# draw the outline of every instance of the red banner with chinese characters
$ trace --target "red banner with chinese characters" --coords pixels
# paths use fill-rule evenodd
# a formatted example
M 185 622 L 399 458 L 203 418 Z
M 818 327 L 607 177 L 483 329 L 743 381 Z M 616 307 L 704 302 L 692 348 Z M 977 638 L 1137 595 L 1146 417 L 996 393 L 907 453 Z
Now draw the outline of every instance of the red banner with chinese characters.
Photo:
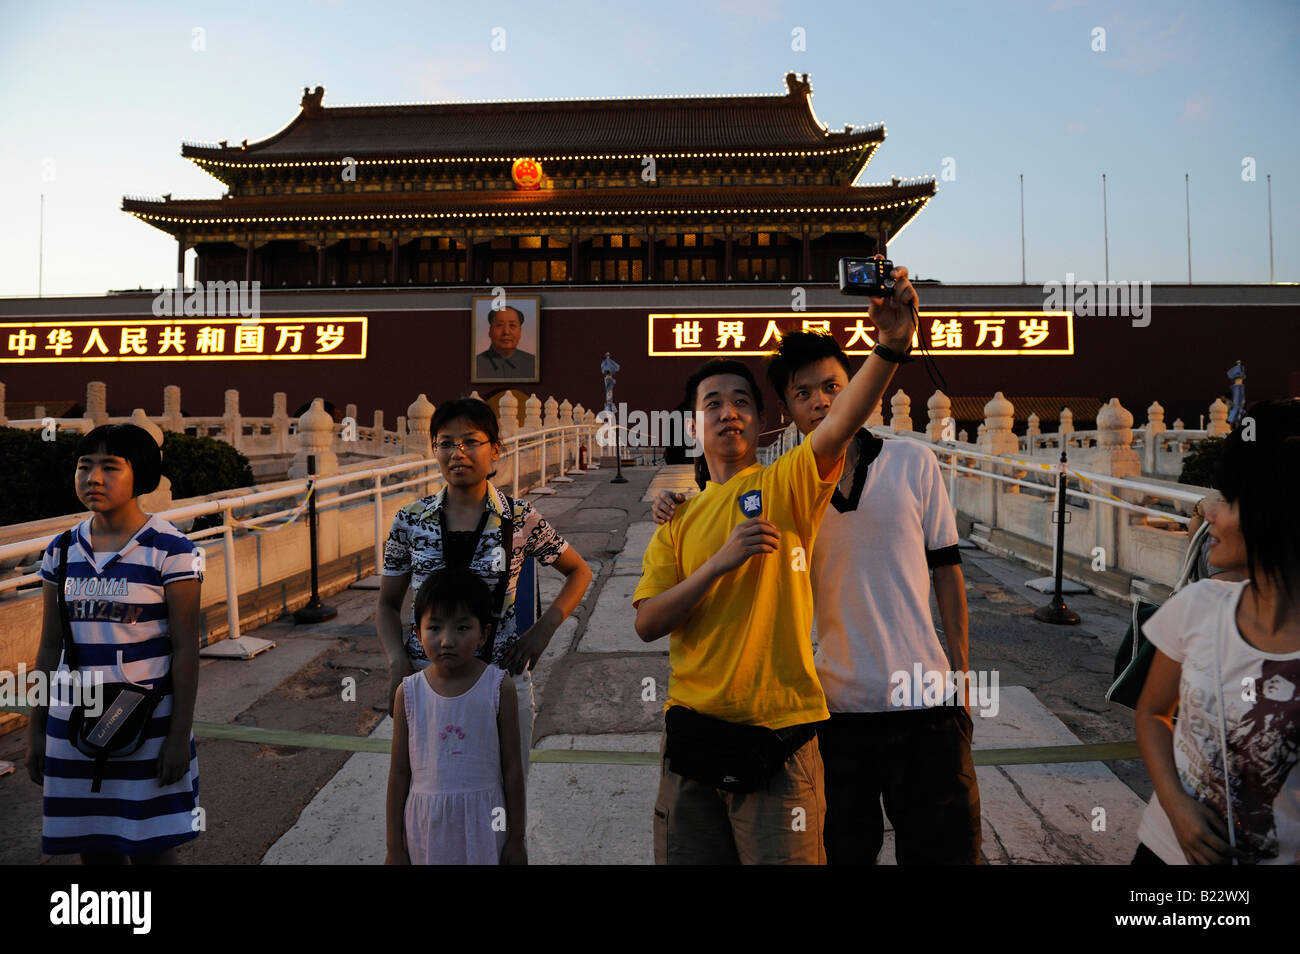
M 830 334 L 849 355 L 867 355 L 876 344 L 874 328 L 866 311 L 855 312 L 815 313 L 786 312 L 649 314 L 649 356 L 760 356 L 776 350 L 782 335 L 796 330 Z M 934 355 L 1070 355 L 1074 353 L 1072 315 L 1067 312 L 1023 311 L 922 311 L 914 346 L 921 343 Z
M 36 321 L 0 323 L 0 362 L 108 362 L 131 361 L 364 359 L 367 351 L 367 317 L 312 317 L 253 320 L 239 317 L 204 319 L 107 320 L 83 322 Z

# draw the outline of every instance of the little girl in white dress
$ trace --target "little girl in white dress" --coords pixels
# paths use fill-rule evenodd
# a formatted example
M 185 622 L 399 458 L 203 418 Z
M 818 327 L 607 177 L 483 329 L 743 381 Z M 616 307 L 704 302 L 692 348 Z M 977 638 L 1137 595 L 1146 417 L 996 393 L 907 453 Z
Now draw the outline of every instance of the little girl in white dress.
M 515 690 L 503 680 L 504 671 L 475 657 L 492 626 L 491 594 L 485 582 L 468 570 L 444 570 L 429 576 L 417 594 L 414 607 L 421 643 L 431 665 L 403 680 L 393 700 L 394 728 L 387 801 L 387 864 L 526 864 L 524 845 L 525 798 Z

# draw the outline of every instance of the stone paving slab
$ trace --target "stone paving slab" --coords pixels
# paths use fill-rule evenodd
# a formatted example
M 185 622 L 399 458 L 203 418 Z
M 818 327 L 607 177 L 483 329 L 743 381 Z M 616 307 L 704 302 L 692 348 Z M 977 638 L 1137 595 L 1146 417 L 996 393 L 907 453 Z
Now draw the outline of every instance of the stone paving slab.
M 577 648 L 579 652 L 650 652 L 658 650 L 667 653 L 668 639 L 662 639 L 653 644 L 647 644 L 636 633 L 634 625 L 636 613 L 632 600 L 640 576 L 613 575 L 605 581 Z
M 982 766 L 976 769 L 980 785 L 986 857 L 993 863 L 1086 864 L 1128 864 L 1136 847 L 1136 830 L 1146 804 L 1102 762 L 1034 765 Z M 974 749 L 1075 744 L 1081 741 L 1026 688 L 1019 686 L 1001 687 L 999 713 L 994 719 L 975 717 Z M 1105 830 L 1092 830 L 1104 818 Z
M 538 576 L 541 593 L 541 607 L 543 611 L 551 604 L 558 595 L 563 586 L 565 579 L 564 575 L 553 566 L 548 567 L 538 566 Z M 584 557 L 592 573 L 592 583 L 584 594 L 579 604 L 580 607 L 590 602 L 597 588 L 597 582 L 604 565 L 602 560 Z
M 659 777 L 658 765 L 613 765 L 535 762 L 531 765 L 528 792 L 528 851 L 531 864 L 653 864 L 653 811 Z M 547 750 L 570 749 L 610 751 L 658 751 L 660 736 L 659 732 L 597 735 L 552 735 L 534 746 Z
M 275 638 L 276 646 L 247 660 L 213 658 L 201 659 L 199 685 L 194 718 L 199 721 L 230 722 L 264 695 L 330 650 L 334 645 L 334 637 L 325 639 L 277 634 Z M 260 638 L 266 638 L 267 626 L 256 632 Z
M 296 824 L 271 846 L 261 860 L 262 864 L 316 864 L 339 865 L 382 864 L 386 854 L 386 799 L 389 755 L 377 753 L 355 753 L 321 789 L 300 816 Z M 370 735 L 374 738 L 392 739 L 393 725 L 392 717 L 385 717 Z
M 538 716 L 534 738 L 557 733 L 597 734 L 660 731 L 663 721 L 663 704 L 667 693 L 669 666 L 666 645 L 664 653 L 618 656 L 573 654 L 550 674 L 546 704 Z
M 614 575 L 641 575 L 644 553 L 657 528 L 656 524 L 651 520 L 632 523 L 627 530 L 624 546 L 614 560 Z

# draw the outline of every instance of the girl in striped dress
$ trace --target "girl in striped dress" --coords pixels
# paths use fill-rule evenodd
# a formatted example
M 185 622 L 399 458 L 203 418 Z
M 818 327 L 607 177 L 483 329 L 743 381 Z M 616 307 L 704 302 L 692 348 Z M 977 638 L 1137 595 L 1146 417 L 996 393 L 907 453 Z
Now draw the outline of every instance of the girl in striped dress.
M 48 706 L 32 708 L 27 765 L 32 780 L 44 786 L 42 851 L 48 854 L 79 854 L 84 864 L 175 863 L 175 847 L 196 837 L 199 831 L 197 754 L 191 732 L 198 677 L 202 564 L 197 547 L 170 522 L 142 511 L 138 498 L 159 486 L 162 453 L 151 434 L 132 424 L 95 427 L 77 447 L 76 494 L 92 515 L 73 529 L 67 550 L 65 596 L 84 686 L 94 678 L 154 686 L 171 682 L 146 729 L 144 743 L 134 754 L 106 761 L 100 791 L 92 792 L 95 763 L 73 745 L 68 736 L 69 700 L 54 695 Z M 60 534 L 48 545 L 39 574 L 44 582 L 44 617 L 36 668 L 47 675 L 68 667 L 63 655 L 61 611 L 58 600 Z

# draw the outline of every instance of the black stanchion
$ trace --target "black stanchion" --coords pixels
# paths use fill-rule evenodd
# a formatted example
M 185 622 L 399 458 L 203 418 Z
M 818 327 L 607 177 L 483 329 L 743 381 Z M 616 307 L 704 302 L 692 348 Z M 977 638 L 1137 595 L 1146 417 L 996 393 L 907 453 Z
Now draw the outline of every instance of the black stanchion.
M 1033 615 L 1040 621 L 1056 624 L 1080 624 L 1081 617 L 1066 606 L 1062 593 L 1063 563 L 1065 544 L 1064 538 L 1066 518 L 1066 496 L 1067 476 L 1064 465 L 1068 459 L 1063 446 L 1060 461 L 1062 467 L 1058 482 L 1058 497 L 1055 520 L 1057 526 L 1054 568 L 1054 593 L 1050 603 L 1036 610 Z
M 308 516 L 309 526 L 311 597 L 308 604 L 293 613 L 294 621 L 300 623 L 319 623 L 337 616 L 337 610 L 322 603 L 318 589 L 318 558 L 316 496 L 314 486 L 308 500 Z M 316 455 L 309 455 L 308 460 L 309 477 L 316 477 Z
M 616 476 L 609 481 L 614 484 L 628 483 L 627 478 L 623 477 L 621 470 L 621 459 L 622 455 L 621 451 L 622 437 L 622 433 L 620 429 L 616 427 Z

